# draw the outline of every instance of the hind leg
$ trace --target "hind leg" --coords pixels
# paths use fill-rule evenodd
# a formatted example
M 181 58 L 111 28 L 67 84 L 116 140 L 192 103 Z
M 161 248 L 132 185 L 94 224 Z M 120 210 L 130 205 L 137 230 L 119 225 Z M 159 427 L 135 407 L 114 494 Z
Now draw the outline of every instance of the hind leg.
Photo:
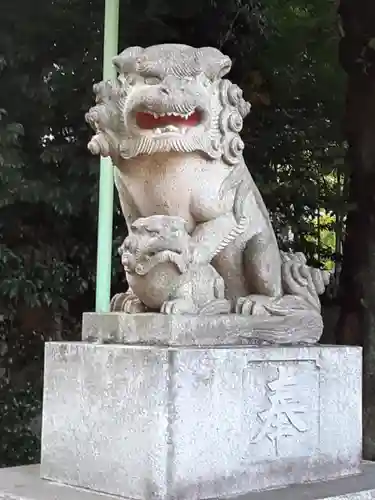
M 246 285 L 249 295 L 245 297 L 241 297 L 237 300 L 235 312 L 239 314 L 253 314 L 257 308 L 256 305 L 259 301 L 262 310 L 264 304 L 271 303 L 277 297 L 282 296 L 281 262 L 279 250 L 274 240 L 265 239 L 261 233 L 248 242 L 244 252 L 244 270 Z

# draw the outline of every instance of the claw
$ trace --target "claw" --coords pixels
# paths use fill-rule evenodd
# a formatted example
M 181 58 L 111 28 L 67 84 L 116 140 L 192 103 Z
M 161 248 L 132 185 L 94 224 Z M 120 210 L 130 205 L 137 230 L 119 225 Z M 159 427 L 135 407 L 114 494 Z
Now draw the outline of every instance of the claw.
M 264 296 L 260 295 L 252 295 L 245 297 L 240 297 L 237 301 L 235 309 L 236 313 L 247 316 L 270 315 L 266 308 L 273 303 L 274 299 L 273 297 Z
M 196 308 L 195 308 L 194 304 L 187 300 L 181 299 L 177 299 L 164 302 L 161 307 L 160 312 L 167 315 L 174 314 L 191 314 L 196 312 Z
M 247 297 L 240 297 L 237 301 L 235 308 L 236 315 L 237 314 L 250 316 L 252 314 L 252 310 L 254 305 L 254 301 L 251 298 Z
M 125 292 L 127 293 L 121 293 L 117 294 L 112 298 L 110 308 L 112 312 L 123 312 L 129 314 L 141 313 L 146 312 L 146 307 L 140 300 L 137 296 L 132 293 Z

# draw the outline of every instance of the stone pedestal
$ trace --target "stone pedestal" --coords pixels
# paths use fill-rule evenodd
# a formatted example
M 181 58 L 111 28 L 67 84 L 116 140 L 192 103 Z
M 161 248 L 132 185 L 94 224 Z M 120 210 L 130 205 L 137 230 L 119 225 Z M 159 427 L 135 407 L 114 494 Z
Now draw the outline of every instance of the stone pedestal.
M 259 492 L 254 492 L 229 500 L 375 500 L 375 463 L 363 463 L 361 475 L 350 476 L 333 480 L 314 483 L 308 483 L 277 489 Z M 75 488 L 65 485 L 40 479 L 39 466 L 26 466 L 4 469 L 0 469 L 0 500 L 119 500 L 119 497 L 108 495 L 79 488 Z
M 359 473 L 361 454 L 361 349 L 352 347 L 316 346 L 312 347 L 184 346 L 180 347 L 75 343 L 47 343 L 46 350 L 41 477 L 66 484 L 131 499 L 202 499 L 230 497 L 258 490 L 311 481 L 324 480 Z
M 134 345 L 194 346 L 194 345 L 211 347 L 215 346 L 275 344 L 287 345 L 292 343 L 316 344 L 320 338 L 323 327 L 321 316 L 316 313 L 308 314 L 303 312 L 282 316 L 247 316 L 231 314 L 211 315 L 170 315 L 147 313 L 128 315 L 121 313 L 87 313 L 83 314 L 82 341 L 105 343 L 116 343 Z

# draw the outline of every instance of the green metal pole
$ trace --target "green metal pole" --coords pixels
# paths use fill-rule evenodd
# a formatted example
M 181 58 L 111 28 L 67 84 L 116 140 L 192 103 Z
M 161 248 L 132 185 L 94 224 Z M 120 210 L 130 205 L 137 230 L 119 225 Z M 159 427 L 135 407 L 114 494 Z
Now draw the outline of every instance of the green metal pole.
M 113 208 L 114 190 L 113 168 L 111 159 L 102 157 L 100 161 L 99 202 L 98 227 L 97 252 L 96 297 L 96 312 L 109 312 L 110 308 L 110 295 L 112 263 Z M 119 9 L 119 0 L 105 0 L 104 41 L 103 68 L 103 80 L 113 79 L 116 75 L 116 71 L 112 64 L 112 58 L 117 55 L 118 49 Z

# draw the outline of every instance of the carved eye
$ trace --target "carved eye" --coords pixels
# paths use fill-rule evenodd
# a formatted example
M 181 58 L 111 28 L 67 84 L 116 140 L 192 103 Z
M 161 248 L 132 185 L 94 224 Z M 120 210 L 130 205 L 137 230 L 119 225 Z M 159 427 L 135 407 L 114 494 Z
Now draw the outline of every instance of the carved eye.
M 145 79 L 145 84 L 150 85 L 156 85 L 160 83 L 161 81 L 161 79 L 157 77 L 148 77 L 146 78 Z
M 126 81 L 128 85 L 134 85 L 136 82 L 136 77 L 134 76 L 127 76 Z

